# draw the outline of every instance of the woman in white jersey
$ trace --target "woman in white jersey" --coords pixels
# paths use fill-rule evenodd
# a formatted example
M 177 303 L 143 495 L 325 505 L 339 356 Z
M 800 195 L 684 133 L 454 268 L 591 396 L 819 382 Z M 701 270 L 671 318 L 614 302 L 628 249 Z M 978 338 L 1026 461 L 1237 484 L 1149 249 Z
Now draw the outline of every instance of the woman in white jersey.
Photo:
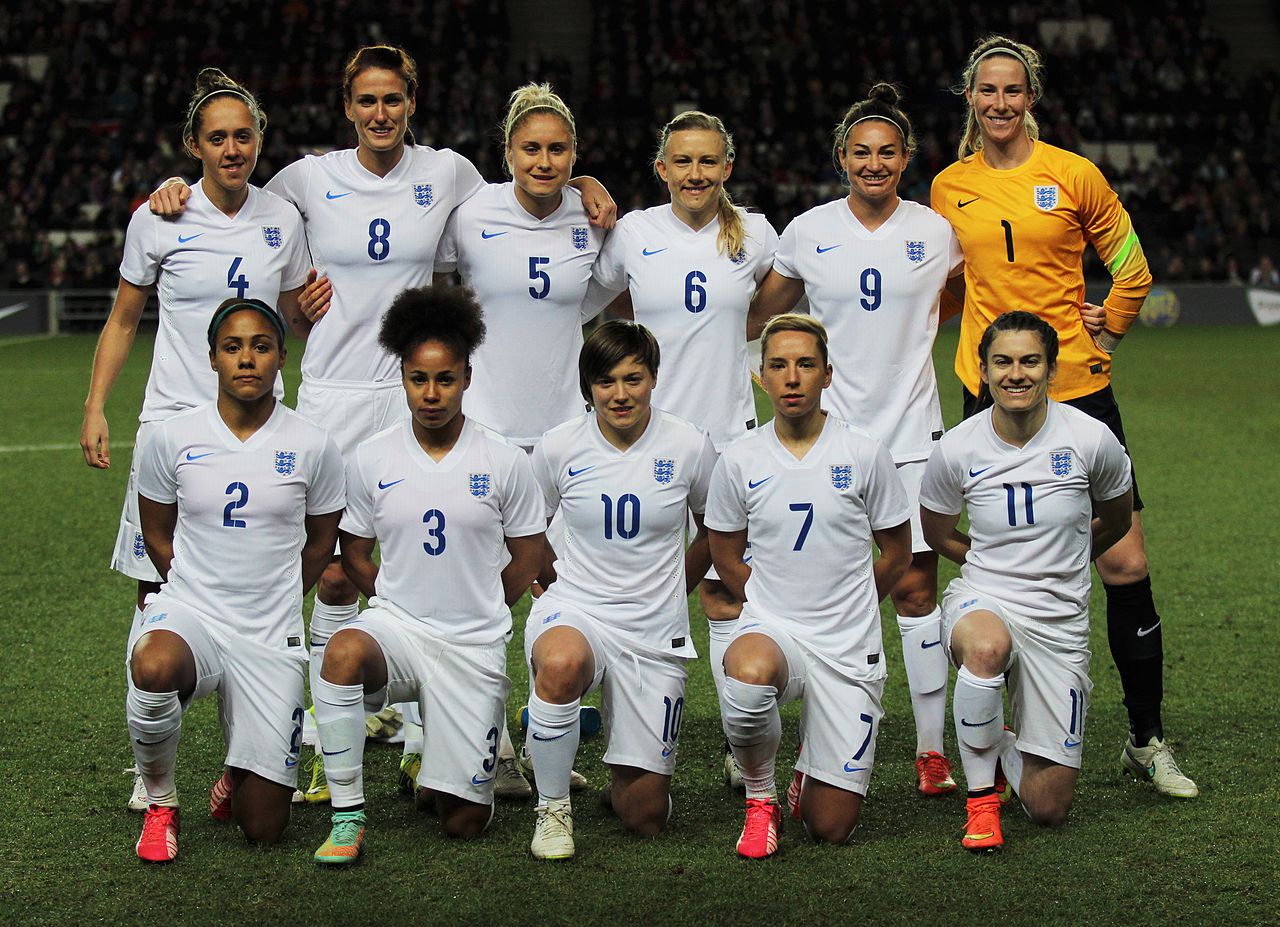
M 720 696 L 723 727 L 746 785 L 746 817 L 736 850 L 744 858 L 764 858 L 776 852 L 782 819 L 775 786 L 775 760 L 781 737 L 780 705 L 803 697 L 801 753 L 795 769 L 804 776 L 790 809 L 814 840 L 840 844 L 848 839 L 857 821 L 873 768 L 885 672 L 878 605 L 910 563 L 910 507 L 888 451 L 868 433 L 821 410 L 820 400 L 832 377 L 824 326 L 810 316 L 785 314 L 772 319 L 763 331 L 761 381 L 776 411 L 772 421 L 726 448 L 713 475 L 706 517 L 712 553 L 719 574 L 745 606 L 724 659 L 726 679 Z M 748 536 L 751 540 L 751 563 L 743 563 Z
M 695 110 L 677 115 L 661 131 L 653 169 L 668 188 L 670 203 L 627 214 L 606 243 L 594 270 L 597 282 L 606 293 L 629 292 L 613 309 L 649 327 L 662 347 L 667 371 L 655 394 L 655 404 L 707 430 L 718 451 L 756 424 L 747 351 L 747 311 L 754 292 L 771 267 L 779 239 L 764 215 L 750 214 L 734 204 L 724 186 L 732 172 L 736 152 L 732 137 L 719 118 Z M 700 600 L 709 621 L 710 660 L 718 691 L 723 679 L 722 658 L 741 607 L 714 573 L 699 585 Z M 726 779 L 740 785 L 730 754 L 726 754 Z
M 471 356 L 485 337 L 485 323 L 475 297 L 464 288 L 415 288 L 399 294 L 382 320 L 379 343 L 401 361 L 403 389 L 411 417 L 363 442 L 348 463 L 348 512 L 342 523 L 342 557 L 347 569 L 371 606 L 331 639 L 314 695 L 317 725 L 334 811 L 331 835 L 313 856 L 318 863 L 343 866 L 357 861 L 363 848 L 365 821 L 362 773 L 366 704 L 413 700 L 424 721 L 424 758 L 415 780 L 422 802 L 434 801 L 445 834 L 455 837 L 477 837 L 491 821 L 499 737 L 508 689 L 505 642 L 511 628 L 510 606 L 526 592 L 543 563 L 545 542 L 542 500 L 525 452 L 462 413 L 463 396 L 472 378 Z M 379 544 L 381 565 L 372 555 Z
M 179 822 L 174 773 L 182 716 L 192 700 L 217 692 L 226 753 L 228 797 L 223 817 L 233 817 L 251 843 L 275 843 L 288 821 L 302 731 L 306 652 L 303 642 L 302 598 L 317 580 L 331 552 L 344 502 L 343 464 L 334 444 L 321 429 L 277 401 L 272 392 L 285 357 L 283 322 L 265 302 L 232 298 L 222 303 L 207 326 L 208 360 L 217 375 L 217 399 L 161 421 L 140 453 L 138 473 L 139 508 L 145 546 L 164 583 L 150 598 L 130 640 L 126 721 L 149 801 L 136 854 L 145 862 L 168 862 L 176 857 Z
M 981 381 L 995 406 L 964 421 L 944 437 L 931 454 L 920 495 L 921 515 L 927 539 L 936 551 L 961 565 L 961 576 L 950 584 L 943 599 L 943 645 L 958 670 L 952 706 L 968 793 L 967 824 L 961 845 L 975 852 L 991 852 L 1003 846 L 999 809 L 1011 785 L 1033 822 L 1053 826 L 1063 824 L 1073 799 L 1091 687 L 1088 671 L 1090 563 L 1125 535 L 1132 522 L 1132 473 L 1123 448 L 1105 424 L 1070 406 L 1047 399 L 1057 363 L 1058 337 L 1052 326 L 1028 312 L 1014 311 L 999 316 L 984 332 L 979 345 Z M 1007 680 L 1015 734 L 1005 731 L 1001 689 Z M 969 513 L 969 535 L 956 530 L 963 509 Z
M 111 566 L 138 581 L 135 624 L 148 595 L 158 590 L 161 579 L 146 552 L 137 512 L 137 460 L 145 441 L 163 419 L 215 398 L 218 380 L 208 365 L 205 334 L 211 297 L 257 298 L 278 307 L 296 330 L 310 327 L 297 304 L 308 266 L 305 238 L 296 208 L 248 183 L 259 154 L 266 118 L 253 94 L 215 68 L 206 68 L 198 74 L 182 134 L 183 150 L 202 163 L 202 180 L 193 188 L 189 211 L 177 221 L 167 223 L 140 206 L 132 216 L 126 234 L 117 295 L 96 349 L 80 438 L 86 464 L 104 470 L 112 463 L 105 404 L 131 349 L 148 298 L 155 292 L 159 299 L 158 328 L 123 509 Z M 142 812 L 147 804 L 138 778 L 128 808 Z
M 710 564 L 701 518 L 715 453 L 709 437 L 697 427 L 651 405 L 661 355 L 657 340 L 641 324 L 615 320 L 598 327 L 585 342 L 578 364 L 581 395 L 594 409 L 548 432 L 534 451 L 533 468 L 545 496 L 547 517 L 559 511 L 564 520 L 564 543 L 540 578 L 546 590 L 531 609 L 525 631 L 525 652 L 531 667 L 528 746 L 537 772 L 538 810 L 531 852 L 539 859 L 570 859 L 575 853 L 569 774 L 580 737 L 579 700 L 602 687 L 607 741 L 604 759 L 612 774 L 605 798 L 628 831 L 648 836 L 663 830 L 670 813 L 670 786 L 684 706 L 685 662 L 696 656 L 689 632 L 687 597 Z M 691 511 L 698 529 L 686 552 L 683 535 Z
M 752 305 L 750 329 L 808 296 L 810 313 L 827 327 L 836 364 L 825 404 L 843 419 L 868 431 L 890 450 L 912 505 L 912 564 L 892 590 L 916 725 L 916 780 L 921 795 L 944 795 L 956 789 L 943 744 L 948 666 L 939 644 L 941 615 L 937 605 L 937 555 L 924 541 L 917 512 L 918 490 L 929 451 L 944 432 L 931 353 L 938 326 L 940 297 L 950 280 L 963 281 L 963 256 L 949 223 L 927 207 L 899 198 L 898 185 L 917 145 L 910 120 L 898 104 L 898 92 L 891 84 L 877 83 L 866 99 L 851 106 L 834 132 L 833 159 L 849 185 L 849 195 L 798 215 L 783 233 L 774 265 Z

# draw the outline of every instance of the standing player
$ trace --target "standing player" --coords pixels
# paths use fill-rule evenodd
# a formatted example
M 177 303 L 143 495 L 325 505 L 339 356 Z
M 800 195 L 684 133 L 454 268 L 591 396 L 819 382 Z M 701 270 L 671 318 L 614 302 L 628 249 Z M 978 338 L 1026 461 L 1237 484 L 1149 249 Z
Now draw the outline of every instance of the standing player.
M 136 761 L 145 783 L 148 805 L 136 853 L 144 862 L 167 862 L 176 858 L 179 821 L 174 772 L 182 716 L 192 700 L 217 692 L 230 782 L 229 810 L 250 842 L 275 843 L 288 822 L 303 723 L 304 663 L 302 598 L 318 579 L 334 543 L 344 499 L 342 464 L 335 445 L 322 430 L 276 401 L 272 391 L 285 358 L 284 327 L 276 311 L 262 301 L 232 298 L 220 304 L 207 328 L 210 363 L 217 375 L 217 399 L 161 421 L 139 453 L 138 501 L 145 546 L 164 584 L 148 603 L 131 636 L 126 715 Z
M 266 118 L 253 94 L 215 68 L 206 68 L 198 74 L 182 134 L 183 150 L 202 163 L 202 178 L 193 189 L 188 213 L 175 223 L 163 222 L 142 206 L 133 214 L 126 234 L 117 295 L 96 349 L 80 438 L 85 463 L 101 470 L 110 467 L 110 442 L 104 406 L 129 353 L 146 303 L 153 292 L 159 294 L 159 323 L 112 566 L 139 583 L 133 624 L 137 623 L 147 596 L 159 589 L 161 578 L 146 552 L 137 511 L 137 460 L 146 441 L 162 420 L 215 398 L 218 378 L 209 369 L 204 341 L 210 295 L 223 294 L 276 304 L 299 332 L 310 328 L 297 303 L 307 272 L 307 255 L 300 217 L 291 205 L 249 184 L 259 151 Z M 141 778 L 136 776 L 129 810 L 144 811 L 147 803 Z M 284 394 L 276 380 L 276 396 Z
M 1062 361 L 1050 395 L 1104 422 L 1125 446 L 1121 417 L 1110 384 L 1111 354 L 1132 324 L 1150 288 L 1151 276 L 1131 219 L 1099 170 L 1088 160 L 1038 140 L 1038 127 L 1030 109 L 1042 94 L 1043 68 L 1036 50 L 1000 35 L 981 40 L 969 57 L 963 76 L 968 113 L 958 161 L 940 173 L 933 183 L 932 206 L 952 223 L 966 256 L 966 293 L 955 369 L 965 389 L 966 415 L 975 412 L 979 377 L 976 347 L 983 330 L 1002 312 L 1025 307 L 1050 322 L 1061 338 Z M 1140 514 L 1143 504 L 1135 481 L 1133 525 L 1127 536 L 1096 561 L 1106 591 L 1109 644 L 1122 681 L 1131 734 L 1121 754 L 1122 766 L 1139 779 L 1152 781 L 1159 793 L 1189 799 L 1199 794 L 1196 784 L 1181 772 L 1164 737 L 1161 715 L 1163 664 L 1161 621 L 1154 605 Z M 1114 279 L 1102 308 L 1086 304 L 1081 262 L 1086 243 L 1092 243 Z
M 365 702 L 416 700 L 424 722 L 425 759 L 415 779 L 423 800 L 434 800 L 445 834 L 456 837 L 476 837 L 491 821 L 499 738 L 508 690 L 505 641 L 511 630 L 510 607 L 529 587 L 542 565 L 545 543 L 542 504 L 526 453 L 462 414 L 463 395 L 471 380 L 471 356 L 486 334 L 480 307 L 467 289 L 410 289 L 398 295 L 382 321 L 379 344 L 401 360 L 403 388 L 412 417 L 361 443 L 348 469 L 349 508 L 342 524 L 342 557 L 348 571 L 371 606 L 331 639 L 314 695 L 317 726 L 334 807 L 332 834 L 313 856 L 322 865 L 355 863 L 362 851 L 365 821 L 362 773 Z M 381 545 L 381 567 L 373 558 L 374 543 Z
M 605 798 L 628 831 L 650 836 L 663 830 L 671 811 L 670 786 L 684 706 L 685 661 L 696 657 L 688 625 L 687 596 L 710 563 L 701 515 L 716 454 L 707 435 L 687 422 L 651 406 L 661 356 L 657 340 L 641 324 L 613 320 L 597 328 L 585 342 L 579 360 L 580 393 L 595 409 L 550 431 L 534 450 L 533 465 L 551 516 L 559 509 L 564 521 L 564 543 L 543 577 L 546 592 L 534 603 L 524 632 L 533 683 L 529 701 L 529 748 L 537 773 L 538 811 L 531 851 L 539 859 L 566 859 L 575 855 L 569 774 L 580 737 L 580 699 L 602 687 L 607 739 L 604 760 L 612 772 Z M 686 552 L 683 537 L 690 511 L 698 528 Z
M 678 115 L 662 128 L 653 168 L 669 190 L 670 203 L 625 215 L 601 252 L 595 273 L 598 284 L 609 294 L 628 290 L 633 317 L 653 331 L 666 359 L 666 372 L 655 395 L 656 405 L 708 431 L 718 452 L 756 424 L 746 344 L 747 314 L 752 295 L 771 267 L 779 239 L 764 215 L 750 214 L 734 204 L 724 185 L 731 175 L 736 154 L 733 139 L 719 118 L 695 110 Z M 710 661 L 718 693 L 722 686 L 724 650 L 732 636 L 741 605 L 714 573 L 699 585 L 700 600 L 709 622 Z M 727 752 L 725 777 L 736 786 L 741 782 Z
M 828 329 L 836 362 L 826 404 L 841 418 L 866 430 L 890 450 L 912 509 L 912 564 L 892 590 L 916 727 L 916 778 L 921 795 L 944 795 L 956 789 L 943 745 L 948 667 L 940 646 L 941 614 L 937 606 L 937 554 L 925 543 L 918 520 L 918 490 L 929 451 L 944 431 L 931 353 L 939 321 L 939 298 L 950 278 L 963 272 L 963 255 L 948 223 L 927 207 L 901 200 L 896 189 L 917 145 L 909 118 L 898 105 L 898 91 L 889 83 L 873 85 L 868 99 L 852 105 L 835 131 L 833 159 L 849 184 L 849 195 L 800 214 L 783 233 L 773 268 L 752 304 L 749 331 L 808 296 L 811 314 Z
M 706 518 L 716 569 L 744 606 L 734 638 L 725 654 L 721 712 L 725 732 L 746 785 L 746 820 L 736 848 L 742 857 L 763 858 L 776 852 L 782 817 L 775 789 L 775 759 L 781 736 L 779 705 L 803 697 L 802 750 L 797 766 L 805 782 L 791 810 L 815 840 L 844 844 L 856 824 L 873 767 L 884 677 L 878 603 L 898 581 L 911 561 L 910 507 L 888 451 L 870 435 L 820 410 L 821 393 L 833 382 L 824 326 L 810 316 L 783 314 L 772 319 L 763 331 L 761 379 L 776 414 L 767 425 L 727 448 L 713 476 Z M 752 561 L 742 562 L 748 536 L 751 540 Z
M 943 601 L 943 643 L 958 671 L 952 706 L 968 792 L 964 848 L 983 853 L 1002 847 L 997 762 L 1034 822 L 1055 827 L 1066 821 L 1081 763 L 1081 748 L 1090 692 L 1088 637 L 1089 564 L 1128 533 L 1132 514 L 1132 474 L 1124 449 L 1104 424 L 1076 409 L 1047 399 L 1057 367 L 1058 339 L 1052 326 L 1028 312 L 1002 313 L 985 331 L 979 344 L 981 386 L 995 406 L 968 419 L 945 436 L 930 457 L 920 495 L 925 533 L 934 549 L 961 565 L 961 576 L 949 585 Z M 1015 733 L 1004 733 L 1002 689 L 1007 677 Z M 962 507 L 969 513 L 969 536 L 957 530 Z

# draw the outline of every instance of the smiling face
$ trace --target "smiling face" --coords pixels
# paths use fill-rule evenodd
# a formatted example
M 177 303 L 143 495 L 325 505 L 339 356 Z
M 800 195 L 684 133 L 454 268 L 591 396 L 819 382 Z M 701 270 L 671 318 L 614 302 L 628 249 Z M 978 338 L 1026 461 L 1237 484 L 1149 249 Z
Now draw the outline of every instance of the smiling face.
M 650 417 L 652 391 L 656 384 L 656 377 L 637 356 L 630 356 L 591 381 L 591 400 L 602 431 L 608 436 L 611 430 L 617 436 L 631 435 L 637 427 L 642 432 Z
M 849 179 L 851 195 L 870 205 L 880 205 L 896 197 L 899 181 L 909 161 L 901 133 L 893 124 L 878 118 L 859 122 L 849 131 L 840 162 Z
M 192 154 L 202 161 L 204 181 L 221 188 L 233 197 L 243 192 L 256 165 L 261 138 L 256 121 L 245 102 L 237 96 L 229 94 L 218 94 L 207 101 L 200 109 L 193 126 L 194 137 L 187 142 Z
M 220 393 L 242 404 L 252 403 L 271 393 L 278 373 L 284 364 L 286 352 L 279 340 L 278 332 L 260 311 L 248 309 L 231 313 L 223 320 L 215 335 L 214 348 L 210 353 L 211 366 L 217 373 Z
M 470 383 L 470 370 L 465 357 L 459 358 L 450 346 L 438 340 L 428 340 L 417 345 L 404 356 L 401 366 L 403 383 L 415 430 L 433 431 L 447 427 L 456 420 L 461 409 L 463 394 Z
M 718 132 L 707 129 L 685 129 L 671 132 L 662 156 L 655 164 L 659 176 L 668 186 L 673 208 L 680 220 L 699 228 L 711 219 L 718 207 L 720 191 L 732 172 L 733 163 L 726 160 L 724 139 Z
M 517 197 L 530 212 L 541 212 L 536 208 L 550 200 L 558 205 L 563 188 L 571 177 L 576 156 L 572 132 L 562 117 L 550 112 L 534 112 L 522 119 L 513 132 L 506 151 L 507 164 L 516 186 Z
M 761 382 L 778 416 L 791 419 L 799 419 L 815 413 L 819 407 L 822 391 L 831 385 L 832 367 L 824 361 L 818 337 L 810 332 L 794 331 L 779 331 L 771 334 L 762 352 Z
M 981 61 L 978 66 L 972 88 L 966 90 L 966 97 L 975 114 L 984 143 L 1000 148 L 1019 143 L 1027 137 L 1025 117 L 1033 101 L 1025 67 L 1020 61 L 1007 55 L 996 54 Z
M 1057 368 L 1048 362 L 1043 342 L 1038 332 L 1016 330 L 998 333 L 992 341 L 985 360 L 980 367 L 982 380 L 987 384 L 995 404 L 1004 412 L 1022 414 L 1046 404 L 1050 382 Z
M 397 71 L 381 68 L 368 68 L 353 78 L 349 97 L 344 104 L 345 115 L 355 127 L 359 147 L 377 155 L 394 152 L 403 146 L 409 119 L 416 110 L 416 101 L 408 96 L 406 80 Z

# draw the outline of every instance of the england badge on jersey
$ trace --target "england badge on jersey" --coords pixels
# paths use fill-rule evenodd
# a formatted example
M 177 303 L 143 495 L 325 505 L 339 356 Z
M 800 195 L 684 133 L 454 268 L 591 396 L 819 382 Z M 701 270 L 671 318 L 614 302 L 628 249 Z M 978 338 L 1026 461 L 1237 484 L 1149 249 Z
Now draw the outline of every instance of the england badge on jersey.
M 485 498 L 490 494 L 491 488 L 491 477 L 489 473 L 471 473 L 469 476 L 469 491 L 474 497 L 481 498 Z
M 1059 200 L 1059 187 L 1056 185 L 1048 185 L 1044 186 L 1035 186 L 1034 193 L 1035 205 L 1042 210 L 1049 211 L 1057 207 Z
M 582 251 L 586 251 L 588 244 L 588 228 L 575 226 L 571 230 L 571 235 L 573 247 L 577 250 Z
M 1050 457 L 1051 470 L 1056 477 L 1065 478 L 1071 474 L 1073 467 L 1073 455 L 1071 449 L 1059 449 L 1051 452 Z
M 838 465 L 832 464 L 830 468 L 831 481 L 834 488 L 839 491 L 843 491 L 849 489 L 852 484 L 852 480 L 853 468 L 851 464 L 842 464 Z
M 658 458 L 654 460 L 653 472 L 655 481 L 660 484 L 670 484 L 674 478 L 675 466 L 675 460 L 668 458 Z
M 290 476 L 296 471 L 297 456 L 296 452 L 276 450 L 274 457 L 274 468 L 277 473 L 282 476 Z
M 905 250 L 907 259 L 913 263 L 922 263 L 925 258 L 925 242 L 917 240 L 907 240 L 905 243 Z
M 280 227 L 262 227 L 262 232 L 264 240 L 268 247 L 275 249 L 282 248 L 283 240 L 282 232 Z
M 744 247 L 740 247 L 736 253 L 730 256 L 730 261 L 735 264 L 739 265 L 745 262 L 747 258 L 747 253 Z
M 433 202 L 433 189 L 432 184 L 426 183 L 413 183 L 413 189 L 414 201 L 419 206 L 425 208 L 431 206 Z
M 146 550 L 143 535 L 139 532 L 135 532 L 135 536 L 132 551 L 133 557 L 137 560 L 144 560 L 148 556 Z

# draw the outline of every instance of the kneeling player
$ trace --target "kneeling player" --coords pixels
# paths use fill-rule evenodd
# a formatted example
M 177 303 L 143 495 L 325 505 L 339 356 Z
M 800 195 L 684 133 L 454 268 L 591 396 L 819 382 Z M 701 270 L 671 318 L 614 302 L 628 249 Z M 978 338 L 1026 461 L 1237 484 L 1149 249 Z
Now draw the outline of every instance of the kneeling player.
M 423 759 L 416 781 L 420 801 L 434 801 L 446 835 L 467 838 L 479 835 L 492 819 L 495 770 L 509 680 L 506 674 L 506 641 L 511 629 L 510 609 L 537 576 L 546 542 L 541 499 L 525 452 L 462 414 L 463 395 L 471 379 L 470 357 L 486 332 L 480 308 L 469 289 L 435 287 L 402 291 L 384 317 L 379 340 L 385 349 L 398 357 L 411 418 L 360 443 L 347 472 L 348 510 L 340 528 L 343 565 L 371 606 L 329 640 L 314 697 L 317 725 L 334 811 L 331 835 L 313 856 L 318 863 L 340 865 L 356 861 L 363 848 L 365 821 L 362 773 L 366 706 L 409 700 L 418 702 L 425 729 Z M 375 542 L 381 545 L 381 567 L 372 559 Z
M 952 702 L 968 793 L 968 820 L 962 846 L 987 853 L 1001 848 L 1000 805 L 1011 785 L 1034 822 L 1060 826 L 1070 808 L 1081 762 L 1081 743 L 1091 687 L 1088 671 L 1089 564 L 1128 532 L 1132 515 L 1131 470 L 1123 448 L 1104 424 L 1071 407 L 1047 399 L 1058 355 L 1058 335 L 1047 322 L 1017 310 L 1000 316 L 985 330 L 979 345 L 981 380 L 994 405 L 946 434 L 929 459 L 921 492 L 922 524 L 931 547 L 961 565 L 961 576 L 950 584 L 943 600 L 943 645 L 958 671 Z M 1007 678 L 1015 735 L 1005 731 L 1001 689 Z M 956 530 L 962 508 L 969 510 L 969 535 Z
M 143 539 L 165 585 L 150 599 L 131 637 L 127 724 L 149 801 L 136 853 L 146 862 L 168 862 L 176 857 L 179 823 L 174 771 L 182 715 L 193 699 L 218 692 L 228 771 L 215 789 L 215 796 L 230 792 L 230 814 L 253 843 L 275 843 L 288 821 L 303 719 L 302 699 L 307 657 L 303 642 L 302 597 L 320 576 L 334 543 L 344 499 L 342 464 L 335 446 L 323 431 L 274 400 L 273 388 L 285 357 L 283 324 L 277 312 L 261 301 L 232 299 L 218 307 L 208 329 L 211 364 L 218 377 L 218 399 L 164 421 L 141 452 L 138 499 Z
M 762 336 L 762 383 L 775 409 L 773 421 L 727 447 L 713 477 L 706 518 L 715 567 L 732 591 L 746 602 L 733 642 L 725 653 L 721 712 L 725 732 L 747 788 L 746 820 L 736 849 L 741 856 L 763 859 L 776 851 L 782 817 L 775 789 L 775 759 L 781 735 L 779 705 L 803 697 L 802 752 L 796 768 L 802 779 L 791 810 L 816 841 L 845 843 L 856 824 L 873 766 L 885 673 L 878 603 L 901 577 L 911 561 L 910 508 L 890 454 L 872 436 L 820 410 L 821 393 L 832 381 L 824 327 L 809 316 L 786 314 L 771 319 Z M 751 563 L 742 562 L 748 534 L 751 539 Z

